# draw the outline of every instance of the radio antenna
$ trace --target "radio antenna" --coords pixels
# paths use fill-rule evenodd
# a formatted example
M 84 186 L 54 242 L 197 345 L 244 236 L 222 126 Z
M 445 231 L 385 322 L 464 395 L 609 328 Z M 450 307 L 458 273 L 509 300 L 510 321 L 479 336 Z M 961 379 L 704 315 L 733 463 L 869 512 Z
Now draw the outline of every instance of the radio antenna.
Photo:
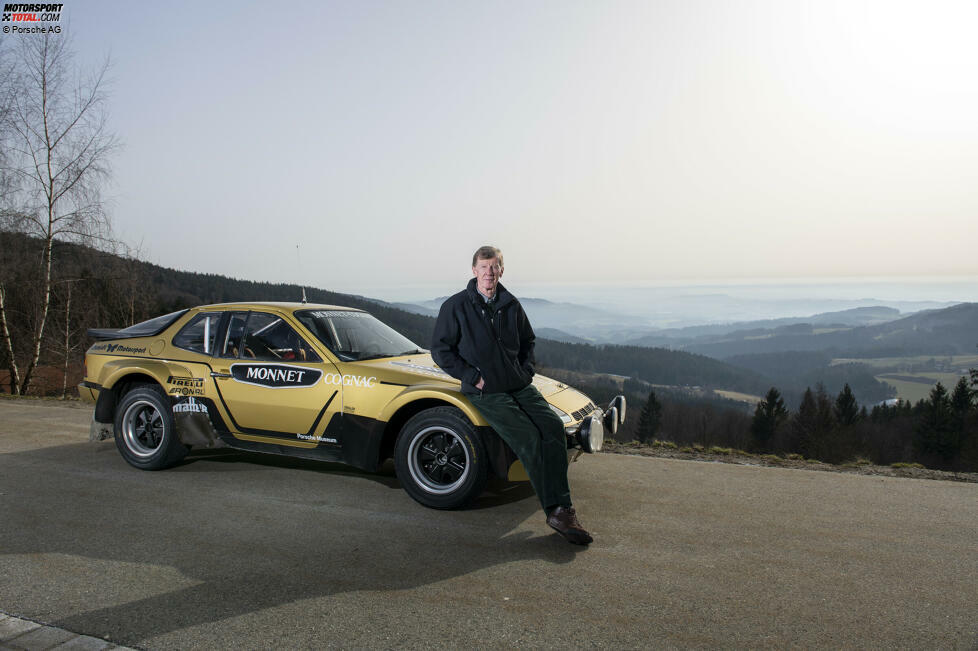
M 299 252 L 300 254 L 300 245 L 298 244 L 296 245 L 297 259 L 297 267 L 301 270 L 301 262 Z M 302 293 L 301 304 L 307 304 L 306 291 L 304 285 L 301 289 Z

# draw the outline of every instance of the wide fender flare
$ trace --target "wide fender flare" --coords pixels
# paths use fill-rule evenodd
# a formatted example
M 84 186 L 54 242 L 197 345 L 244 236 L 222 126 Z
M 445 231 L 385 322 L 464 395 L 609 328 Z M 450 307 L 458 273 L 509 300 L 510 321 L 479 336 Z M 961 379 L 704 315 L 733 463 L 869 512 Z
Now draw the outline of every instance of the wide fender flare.
M 469 401 L 458 391 L 453 391 L 441 387 L 420 385 L 406 388 L 386 405 L 378 418 L 385 422 L 389 422 L 397 411 L 410 403 L 418 400 L 433 399 L 447 403 L 460 409 L 473 424 L 478 427 L 489 427 L 488 423 Z
M 186 377 L 192 373 L 183 365 L 171 362 L 138 358 L 120 359 L 107 362 L 102 367 L 98 382 L 104 389 L 111 389 L 121 380 L 130 375 L 137 374 L 152 376 L 162 387 L 166 387 L 168 378 L 173 375 Z

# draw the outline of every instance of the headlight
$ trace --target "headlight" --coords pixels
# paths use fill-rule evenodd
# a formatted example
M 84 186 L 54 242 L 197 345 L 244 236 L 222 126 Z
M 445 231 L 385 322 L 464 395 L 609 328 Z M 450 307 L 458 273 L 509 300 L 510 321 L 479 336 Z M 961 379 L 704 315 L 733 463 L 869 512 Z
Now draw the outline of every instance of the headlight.
M 554 411 L 565 425 L 570 424 L 572 419 L 567 413 L 550 403 L 550 408 Z

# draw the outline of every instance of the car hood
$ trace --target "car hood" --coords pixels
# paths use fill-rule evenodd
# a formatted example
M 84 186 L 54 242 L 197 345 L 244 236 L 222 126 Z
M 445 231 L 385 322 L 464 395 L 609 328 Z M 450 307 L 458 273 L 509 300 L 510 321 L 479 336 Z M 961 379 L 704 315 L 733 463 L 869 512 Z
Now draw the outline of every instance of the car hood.
M 420 354 L 391 358 L 356 362 L 357 366 L 369 367 L 383 374 L 389 381 L 407 384 L 426 383 L 443 383 L 447 385 L 460 386 L 460 382 L 446 373 L 435 364 L 430 354 Z M 545 398 L 566 389 L 568 386 L 552 379 L 538 374 L 533 377 L 533 383 Z

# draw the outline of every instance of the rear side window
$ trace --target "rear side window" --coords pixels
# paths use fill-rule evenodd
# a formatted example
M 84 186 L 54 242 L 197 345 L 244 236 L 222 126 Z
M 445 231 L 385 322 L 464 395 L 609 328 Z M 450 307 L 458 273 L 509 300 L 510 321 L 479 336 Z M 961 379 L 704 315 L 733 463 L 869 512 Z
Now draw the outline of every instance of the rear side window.
M 215 312 L 213 313 L 202 313 L 197 315 L 182 328 L 172 340 L 174 346 L 195 352 L 210 355 L 214 355 L 218 328 L 222 313 Z

